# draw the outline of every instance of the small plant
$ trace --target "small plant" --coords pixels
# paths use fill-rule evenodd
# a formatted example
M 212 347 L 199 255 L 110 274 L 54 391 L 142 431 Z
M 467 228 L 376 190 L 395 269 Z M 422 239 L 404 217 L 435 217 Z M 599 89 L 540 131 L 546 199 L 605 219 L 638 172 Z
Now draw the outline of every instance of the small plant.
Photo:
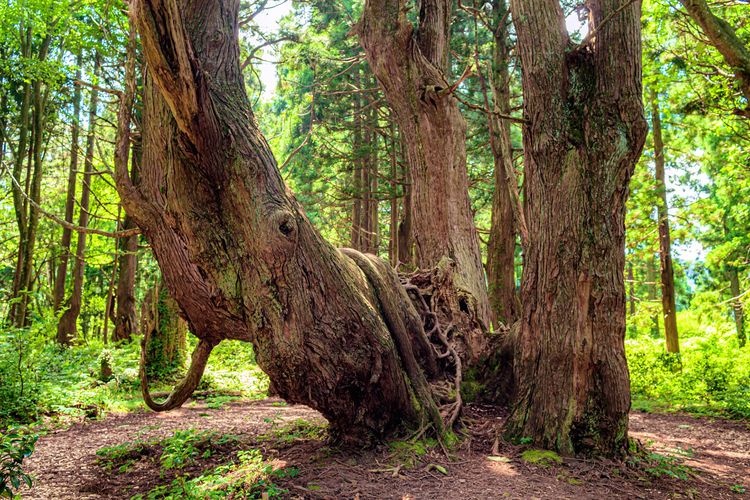
M 198 431 L 194 429 L 189 429 L 181 431 L 177 431 L 169 438 L 164 439 L 161 443 L 163 450 L 160 459 L 160 461 L 164 469 L 181 469 L 189 465 L 193 464 L 198 457 L 207 458 L 211 457 L 214 451 L 214 447 L 236 442 L 239 437 L 229 434 L 222 435 L 211 431 Z
M 730 491 L 734 493 L 741 494 L 745 494 L 747 490 L 746 487 L 740 484 L 734 484 L 730 487 Z
M 38 436 L 30 434 L 22 434 L 18 430 L 14 429 L 5 434 L 0 434 L 0 497 L 7 497 L 12 498 L 23 482 L 30 487 L 32 483 L 31 477 L 23 471 L 22 464 L 23 460 L 32 454 Z
M 407 468 L 411 468 L 417 465 L 422 457 L 426 455 L 430 450 L 438 445 L 437 441 L 431 438 L 427 438 L 422 440 L 408 441 L 393 441 L 389 443 L 391 461 Z

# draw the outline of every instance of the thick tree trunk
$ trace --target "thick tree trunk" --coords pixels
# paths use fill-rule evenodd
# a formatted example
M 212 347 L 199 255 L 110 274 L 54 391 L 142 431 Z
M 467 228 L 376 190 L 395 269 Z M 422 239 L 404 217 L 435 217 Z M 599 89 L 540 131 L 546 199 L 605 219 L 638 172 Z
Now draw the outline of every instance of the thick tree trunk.
M 659 196 L 657 202 L 657 211 L 658 221 L 661 288 L 662 313 L 664 321 L 665 331 L 666 349 L 667 353 L 679 353 L 679 343 L 676 316 L 676 308 L 674 275 L 671 252 L 671 242 L 666 187 L 664 146 L 662 134 L 659 105 L 656 93 L 652 89 L 650 97 L 651 104 L 655 168 L 655 178 Z
M 81 311 L 83 288 L 86 264 L 85 258 L 87 242 L 87 234 L 80 232 L 77 236 L 76 256 L 73 268 L 73 285 L 71 293 L 65 305 L 66 309 L 60 318 L 57 328 L 57 341 L 62 345 L 70 345 L 77 335 L 77 322 Z M 95 87 L 91 89 L 88 113 L 88 126 L 84 164 L 84 170 L 79 207 L 79 216 L 78 225 L 83 228 L 88 227 L 89 217 L 90 189 L 93 172 L 93 162 L 96 139 L 97 111 L 98 107 L 98 91 Z M 98 75 L 100 62 L 99 55 L 95 54 L 93 75 Z
M 730 292 L 733 298 L 731 302 L 738 340 L 739 345 L 741 348 L 745 346 L 747 338 L 745 328 L 745 321 L 743 304 L 740 298 L 741 292 L 739 279 L 739 275 L 736 269 L 732 268 L 729 272 Z
M 78 163 L 81 97 L 81 86 L 77 81 L 74 85 L 72 128 L 71 135 L 70 162 L 66 195 L 65 214 L 65 222 L 73 223 L 75 204 Z M 65 295 L 67 273 L 72 235 L 71 229 L 64 226 L 60 244 L 60 256 L 54 282 L 53 295 L 53 306 L 55 313 L 59 310 Z M 78 53 L 77 62 L 76 81 L 81 79 L 82 52 Z
M 581 453 L 616 455 L 626 453 L 630 399 L 628 370 L 625 357 L 624 216 L 629 180 L 642 148 L 647 130 L 641 98 L 640 1 L 624 0 L 589 0 L 591 37 L 581 46 L 572 48 L 558 0 L 512 0 L 512 4 L 523 76 L 524 105 L 525 205 L 529 231 L 522 280 L 522 317 L 516 356 L 517 397 L 506 430 L 511 437 L 531 437 L 536 445 L 568 454 Z
M 356 29 L 370 65 L 393 111 L 404 141 L 412 185 L 412 234 L 416 249 L 416 265 L 422 268 L 433 268 L 447 255 L 456 263 L 456 284 L 472 294 L 481 320 L 488 326 L 490 322 L 490 310 L 484 271 L 468 193 L 465 142 L 465 123 L 446 77 L 451 7 L 451 0 L 425 0 L 420 4 L 419 26 L 415 29 L 406 17 L 405 0 L 367 0 L 363 15 Z M 486 345 L 485 335 L 478 333 L 468 336 L 470 361 L 476 361 Z
M 440 429 L 441 420 L 420 366 L 432 355 L 419 319 L 390 267 L 380 260 L 334 249 L 317 233 L 283 183 L 270 149 L 259 131 L 247 99 L 238 60 L 237 19 L 238 1 L 166 0 L 162 2 L 133 1 L 131 5 L 149 67 L 144 104 L 144 161 L 139 184 L 132 184 L 126 171 L 127 133 L 123 126 L 129 106 L 121 106 L 116 162 L 118 188 L 127 212 L 133 217 L 152 246 L 167 285 L 199 340 L 188 375 L 165 403 L 148 402 L 151 407 L 162 410 L 179 406 L 196 386 L 213 345 L 226 338 L 252 341 L 258 361 L 282 398 L 318 409 L 330 422 L 331 433 L 343 441 L 359 443 L 382 437 L 406 426 L 430 421 Z

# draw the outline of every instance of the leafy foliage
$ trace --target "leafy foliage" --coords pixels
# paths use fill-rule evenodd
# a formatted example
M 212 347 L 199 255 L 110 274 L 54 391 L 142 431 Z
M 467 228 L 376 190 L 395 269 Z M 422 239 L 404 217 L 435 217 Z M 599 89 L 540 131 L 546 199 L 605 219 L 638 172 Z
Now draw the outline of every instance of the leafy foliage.
M 5 433 L 0 433 L 0 497 L 13 497 L 13 493 L 19 489 L 22 483 L 31 486 L 32 480 L 30 476 L 23 471 L 22 466 L 23 460 L 32 454 L 38 436 L 31 434 L 25 434 L 17 429 L 11 428 Z

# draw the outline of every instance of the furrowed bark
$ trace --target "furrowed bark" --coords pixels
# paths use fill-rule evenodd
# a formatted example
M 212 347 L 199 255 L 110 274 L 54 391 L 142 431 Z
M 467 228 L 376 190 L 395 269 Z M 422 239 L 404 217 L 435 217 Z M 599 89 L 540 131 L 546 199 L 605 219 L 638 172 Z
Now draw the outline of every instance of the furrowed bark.
M 585 44 L 572 49 L 558 0 L 515 0 L 511 2 L 523 77 L 524 105 L 525 206 L 530 235 L 524 253 L 521 326 L 515 359 L 517 394 L 506 432 L 511 437 L 531 437 L 536 445 L 568 454 L 623 455 L 627 450 L 628 413 L 630 408 L 629 376 L 625 358 L 624 217 L 629 180 L 643 145 L 647 129 L 641 99 L 640 1 L 624 0 L 589 0 L 590 28 L 595 35 Z

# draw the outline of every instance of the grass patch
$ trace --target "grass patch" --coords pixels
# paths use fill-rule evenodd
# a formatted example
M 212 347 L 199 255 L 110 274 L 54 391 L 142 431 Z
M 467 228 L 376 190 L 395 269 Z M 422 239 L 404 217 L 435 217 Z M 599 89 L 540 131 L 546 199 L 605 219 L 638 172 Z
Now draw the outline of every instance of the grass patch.
M 276 441 L 280 443 L 289 444 L 299 441 L 306 440 L 321 440 L 327 435 L 327 424 L 316 423 L 301 419 L 294 420 L 294 421 L 280 425 L 274 422 L 270 431 L 259 436 L 259 441 Z
M 236 460 L 217 467 L 194 478 L 178 477 L 169 484 L 156 487 L 145 495 L 135 495 L 132 500 L 187 499 L 208 499 L 235 498 L 253 499 L 264 498 L 283 498 L 289 491 L 277 485 L 275 481 L 296 477 L 300 473 L 296 467 L 283 467 L 271 461 L 265 460 L 260 451 L 252 449 L 238 452 Z

